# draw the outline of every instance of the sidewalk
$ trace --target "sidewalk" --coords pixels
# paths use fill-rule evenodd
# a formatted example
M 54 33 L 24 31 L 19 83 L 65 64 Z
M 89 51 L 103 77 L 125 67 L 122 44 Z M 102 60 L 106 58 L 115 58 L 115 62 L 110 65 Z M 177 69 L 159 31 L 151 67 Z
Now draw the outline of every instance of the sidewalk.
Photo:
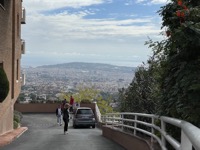
M 25 132 L 28 128 L 26 127 L 21 127 L 17 129 L 15 129 L 2 135 L 0 135 L 0 147 L 2 147 L 10 143 L 15 139 L 17 138 Z

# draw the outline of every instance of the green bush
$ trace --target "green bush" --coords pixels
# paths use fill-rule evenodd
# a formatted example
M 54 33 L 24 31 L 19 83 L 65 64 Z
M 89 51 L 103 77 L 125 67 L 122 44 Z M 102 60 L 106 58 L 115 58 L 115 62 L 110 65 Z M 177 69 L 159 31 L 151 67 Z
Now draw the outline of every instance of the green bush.
M 13 124 L 13 128 L 16 129 L 20 126 L 19 125 L 18 122 L 14 121 Z
M 7 96 L 9 91 L 9 82 L 6 74 L 3 68 L 0 68 L 0 103 L 4 101 L 4 100 Z
M 22 113 L 18 111 L 16 111 L 15 109 L 14 114 L 18 116 L 20 121 L 18 122 L 21 122 L 21 120 L 23 117 Z
M 86 99 L 82 99 L 81 102 L 83 104 L 92 103 L 91 100 Z
M 14 111 L 13 123 L 13 127 L 14 129 L 18 128 L 21 122 L 22 117 L 22 113 L 18 112 L 19 111 Z
M 14 121 L 17 121 L 15 122 L 20 123 L 20 119 L 19 115 L 14 114 Z

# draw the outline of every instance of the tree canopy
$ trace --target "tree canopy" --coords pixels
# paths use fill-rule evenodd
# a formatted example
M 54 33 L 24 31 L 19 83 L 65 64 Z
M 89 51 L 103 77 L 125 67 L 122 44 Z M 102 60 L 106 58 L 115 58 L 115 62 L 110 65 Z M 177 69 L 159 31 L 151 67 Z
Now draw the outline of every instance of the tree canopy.
M 160 115 L 163 115 L 181 119 L 188 121 L 200 127 L 200 116 L 198 115 L 200 112 L 200 44 L 200 1 L 194 0 L 171 0 L 169 3 L 162 7 L 158 12 L 162 18 L 162 29 L 166 31 L 166 38 L 163 40 L 154 42 L 150 39 L 147 43 L 154 53 L 149 59 L 146 64 L 140 66 L 136 72 L 132 82 L 127 89 L 122 89 L 119 93 L 122 98 L 121 103 L 121 111 L 130 111 L 148 113 L 156 113 Z
M 66 94 L 64 97 L 65 98 L 68 100 L 69 100 L 70 96 L 73 95 L 75 102 L 80 103 L 89 103 L 96 102 L 99 108 L 101 113 L 103 114 L 113 112 L 113 110 L 111 106 L 109 105 L 110 101 L 109 99 L 103 99 L 102 94 L 101 96 L 100 91 L 96 90 L 95 89 L 91 87 L 92 88 L 87 88 L 83 87 L 85 88 L 79 88 L 78 92 L 73 94 L 71 93 Z

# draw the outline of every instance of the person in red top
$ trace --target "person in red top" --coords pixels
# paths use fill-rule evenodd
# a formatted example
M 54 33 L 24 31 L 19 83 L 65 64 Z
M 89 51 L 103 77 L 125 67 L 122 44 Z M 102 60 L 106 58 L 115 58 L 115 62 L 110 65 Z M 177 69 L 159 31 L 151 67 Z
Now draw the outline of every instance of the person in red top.
M 70 112 L 73 112 L 74 99 L 71 95 L 70 98 Z

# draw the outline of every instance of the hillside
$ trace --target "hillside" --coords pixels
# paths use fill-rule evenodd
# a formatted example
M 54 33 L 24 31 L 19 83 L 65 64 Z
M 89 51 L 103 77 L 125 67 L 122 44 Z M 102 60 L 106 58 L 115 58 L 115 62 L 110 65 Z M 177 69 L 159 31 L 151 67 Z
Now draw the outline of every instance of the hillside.
M 128 73 L 132 73 L 136 70 L 135 69 L 134 67 L 118 66 L 106 64 L 98 63 L 92 63 L 76 62 L 71 62 L 73 63 L 68 63 L 52 65 L 47 65 L 36 67 L 38 68 L 55 69 L 55 68 L 60 69 L 69 69 L 91 71 L 104 71 L 119 72 Z
M 26 83 L 23 87 L 21 92 L 26 95 L 29 95 L 29 97 L 32 95 L 43 96 L 45 95 L 48 99 L 53 100 L 57 100 L 57 94 L 62 93 L 71 92 L 75 92 L 82 87 L 94 88 L 95 89 L 105 93 L 115 93 L 119 91 L 117 90 L 124 87 L 128 87 L 132 80 L 134 76 L 134 72 L 135 68 L 129 67 L 116 66 L 112 65 L 95 63 L 84 63 L 77 62 L 73 63 L 69 63 L 53 65 L 49 65 L 41 66 L 34 68 L 31 67 L 27 68 L 23 68 L 23 72 L 25 73 L 26 79 Z

